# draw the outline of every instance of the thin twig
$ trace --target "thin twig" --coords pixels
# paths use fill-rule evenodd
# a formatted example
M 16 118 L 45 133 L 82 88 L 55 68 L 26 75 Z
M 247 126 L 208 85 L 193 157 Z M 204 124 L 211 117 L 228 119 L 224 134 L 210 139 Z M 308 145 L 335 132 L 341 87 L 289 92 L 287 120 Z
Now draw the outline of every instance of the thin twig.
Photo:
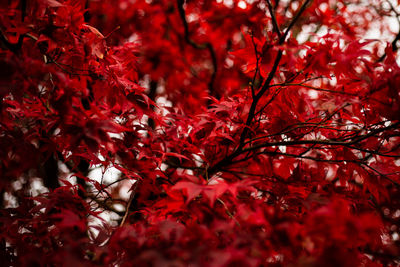
M 134 187 L 132 190 L 127 204 L 125 213 L 120 224 L 120 227 L 123 226 L 126 220 L 129 213 L 130 207 L 135 196 L 136 192 L 136 190 L 140 181 L 138 180 L 136 180 Z
M 281 36 L 281 32 L 279 28 L 279 26 L 276 19 L 272 5 L 270 1 L 271 0 L 266 0 L 271 17 L 274 30 L 277 34 L 280 40 Z
M 220 98 L 219 97 L 215 91 L 214 84 L 216 77 L 218 67 L 216 54 L 213 45 L 209 42 L 205 42 L 200 44 L 196 43 L 193 39 L 190 38 L 189 26 L 188 25 L 184 8 L 184 0 L 177 0 L 178 11 L 184 27 L 184 35 L 185 41 L 189 44 L 194 48 L 202 50 L 203 49 L 207 49 L 209 52 L 211 59 L 213 67 L 213 71 L 212 71 L 210 80 L 208 84 L 209 90 L 211 95 L 214 95 L 216 98 Z
M 291 29 L 295 24 L 305 10 L 307 6 L 311 0 L 306 0 L 301 7 L 299 11 L 292 20 L 291 22 L 282 36 L 281 35 L 280 42 L 278 43 L 283 44 L 287 36 Z
M 326 92 L 336 94 L 341 94 L 353 96 L 358 96 L 358 94 L 354 93 L 350 93 L 348 92 L 331 90 L 329 89 L 316 87 L 302 83 L 282 83 L 280 84 L 276 84 L 270 85 L 270 87 L 281 86 L 283 87 L 288 86 L 298 86 L 311 89 L 318 91 Z
M 237 226 L 241 226 L 239 222 L 237 220 L 229 210 L 227 206 L 224 201 L 219 198 L 217 198 L 217 201 L 223 205 L 228 216 L 235 222 Z

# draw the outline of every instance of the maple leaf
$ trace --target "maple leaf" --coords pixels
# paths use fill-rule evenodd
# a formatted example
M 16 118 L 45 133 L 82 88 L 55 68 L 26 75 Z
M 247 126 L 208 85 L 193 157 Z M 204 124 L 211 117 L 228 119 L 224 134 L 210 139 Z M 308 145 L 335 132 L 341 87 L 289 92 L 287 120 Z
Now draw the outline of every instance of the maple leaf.
M 55 223 L 62 229 L 77 229 L 82 232 L 85 231 L 86 227 L 85 221 L 78 216 L 78 215 L 73 212 L 69 210 L 61 210 L 60 213 L 53 215 L 52 216 L 53 219 L 59 220 L 59 222 Z

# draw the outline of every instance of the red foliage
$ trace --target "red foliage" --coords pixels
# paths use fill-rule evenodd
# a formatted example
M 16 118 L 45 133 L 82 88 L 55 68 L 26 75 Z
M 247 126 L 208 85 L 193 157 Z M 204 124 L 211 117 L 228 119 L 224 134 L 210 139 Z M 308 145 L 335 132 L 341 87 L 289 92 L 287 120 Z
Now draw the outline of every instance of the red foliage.
M 1 196 L 0 237 L 0 261 L 5 266 L 348 266 L 394 266 L 400 264 L 400 121 L 400 68 L 397 62 L 397 44 L 400 34 L 391 32 L 387 20 L 399 16 L 400 11 L 393 1 L 263 0 L 244 1 L 124 0 L 20 0 L 0 2 L 0 188 Z M 369 30 L 378 26 L 390 42 L 366 39 Z M 105 175 L 109 169 L 118 175 Z

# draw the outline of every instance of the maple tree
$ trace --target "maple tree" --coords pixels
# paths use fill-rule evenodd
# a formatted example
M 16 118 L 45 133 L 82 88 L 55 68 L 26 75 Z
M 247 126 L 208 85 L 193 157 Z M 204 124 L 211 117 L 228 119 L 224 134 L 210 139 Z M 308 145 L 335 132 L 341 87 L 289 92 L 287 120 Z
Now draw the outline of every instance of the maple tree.
M 0 261 L 6 266 L 115 266 L 394 266 L 400 264 L 400 122 L 400 68 L 396 60 L 400 34 L 391 30 L 386 20 L 400 17 L 399 9 L 394 1 L 331 0 L 233 0 L 229 1 L 199 0 L 107 0 L 103 1 L 87 0 L 8 0 L 0 3 L 0 170 L 1 174 Z M 366 37 L 373 27 L 390 37 L 387 42 Z M 111 177 L 104 174 L 110 169 L 118 174 Z M 101 170 L 101 175 L 93 175 L 95 170 Z

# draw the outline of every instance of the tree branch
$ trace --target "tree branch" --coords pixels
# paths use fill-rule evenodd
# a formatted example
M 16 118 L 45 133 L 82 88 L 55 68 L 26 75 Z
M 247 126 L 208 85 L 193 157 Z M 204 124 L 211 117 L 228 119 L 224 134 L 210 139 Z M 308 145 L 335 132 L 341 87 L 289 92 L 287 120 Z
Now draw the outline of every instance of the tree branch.
M 188 23 L 186 19 L 186 16 L 185 11 L 183 6 L 184 4 L 184 0 L 177 0 L 177 3 L 178 11 L 184 27 L 184 37 L 186 42 L 194 48 L 199 49 L 201 50 L 206 49 L 208 50 L 210 55 L 213 67 L 213 71 L 212 71 L 210 80 L 208 84 L 209 91 L 211 95 L 214 95 L 218 100 L 220 97 L 215 90 L 214 85 L 214 84 L 216 77 L 218 66 L 216 54 L 213 46 L 210 42 L 206 42 L 201 44 L 196 43 L 193 39 L 190 38 L 190 35 Z
M 245 126 L 240 136 L 240 139 L 238 147 L 234 152 L 216 164 L 208 170 L 210 176 L 214 173 L 220 168 L 230 163 L 232 160 L 243 152 L 243 145 L 248 133 L 250 124 L 253 120 L 256 113 L 256 108 L 259 101 L 267 90 L 268 90 L 278 68 L 281 59 L 284 51 L 280 48 L 277 54 L 272 68 L 264 84 L 258 93 L 253 98 L 246 121 Z M 294 25 L 297 21 L 306 8 L 306 7 L 311 0 L 306 0 L 301 7 L 299 11 L 293 19 L 283 35 L 280 37 L 278 44 L 281 45 L 283 44 L 290 30 Z M 177 0 L 182 2 L 184 0 Z
M 274 30 L 277 34 L 279 39 L 281 38 L 281 32 L 279 28 L 279 26 L 276 19 L 273 8 L 271 4 L 270 0 L 266 0 L 271 17 Z

